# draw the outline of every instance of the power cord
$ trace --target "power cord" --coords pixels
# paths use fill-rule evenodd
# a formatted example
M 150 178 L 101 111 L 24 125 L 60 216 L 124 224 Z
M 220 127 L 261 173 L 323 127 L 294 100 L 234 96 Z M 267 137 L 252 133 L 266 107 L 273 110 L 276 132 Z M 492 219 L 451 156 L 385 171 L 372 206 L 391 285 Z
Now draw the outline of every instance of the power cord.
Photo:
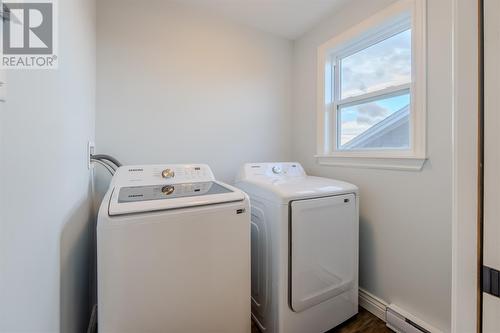
M 116 170 L 113 168 L 108 164 L 100 160 L 96 159 L 91 159 L 91 162 L 94 162 L 99 164 L 103 166 L 111 175 L 112 176 L 114 175 Z
M 90 155 L 90 158 L 91 162 L 95 162 L 101 165 L 113 176 L 118 168 L 122 166 L 122 164 L 115 158 L 109 155 L 103 154 L 97 154 L 95 155 Z
M 91 159 L 102 160 L 107 160 L 111 162 L 117 166 L 117 167 L 121 167 L 122 165 L 117 159 L 109 155 L 105 154 L 97 154 L 95 155 L 91 155 Z

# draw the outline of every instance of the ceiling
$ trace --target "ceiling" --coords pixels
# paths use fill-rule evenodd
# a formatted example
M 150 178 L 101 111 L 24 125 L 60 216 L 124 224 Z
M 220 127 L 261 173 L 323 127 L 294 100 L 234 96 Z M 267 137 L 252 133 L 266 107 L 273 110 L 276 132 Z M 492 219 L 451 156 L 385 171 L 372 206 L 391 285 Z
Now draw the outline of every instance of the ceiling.
M 218 13 L 235 21 L 289 39 L 296 39 L 311 28 L 322 19 L 338 9 L 350 0 L 182 0 L 182 3 L 195 6 Z

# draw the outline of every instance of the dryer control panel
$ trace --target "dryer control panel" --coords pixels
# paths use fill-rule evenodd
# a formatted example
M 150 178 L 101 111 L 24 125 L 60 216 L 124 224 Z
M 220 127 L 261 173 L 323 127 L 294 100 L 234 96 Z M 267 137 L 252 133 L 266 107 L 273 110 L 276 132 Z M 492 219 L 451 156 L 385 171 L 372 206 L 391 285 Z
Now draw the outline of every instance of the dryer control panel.
M 215 180 L 214 176 L 209 166 L 204 164 L 193 164 L 185 165 L 173 164 L 171 165 L 158 165 L 136 166 L 125 166 L 118 169 L 114 177 L 115 185 L 122 187 L 129 186 L 159 185 L 160 184 L 176 184 L 196 182 L 209 182 Z
M 266 177 L 272 179 L 278 179 L 288 177 L 302 177 L 306 176 L 306 174 L 300 163 L 290 162 L 276 162 L 274 163 L 251 163 L 245 164 L 239 176 L 239 179 L 260 178 Z

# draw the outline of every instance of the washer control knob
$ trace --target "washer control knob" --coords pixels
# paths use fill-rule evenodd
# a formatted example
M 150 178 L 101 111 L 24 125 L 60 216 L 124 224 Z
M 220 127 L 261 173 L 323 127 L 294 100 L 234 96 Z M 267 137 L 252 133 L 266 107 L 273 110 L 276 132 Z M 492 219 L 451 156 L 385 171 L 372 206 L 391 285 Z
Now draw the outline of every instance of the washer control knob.
M 164 170 L 163 170 L 161 175 L 162 175 L 163 178 L 173 178 L 175 176 L 175 172 L 171 169 L 166 169 Z
M 274 166 L 272 169 L 273 173 L 276 174 L 281 174 L 282 172 L 282 171 L 281 167 L 277 166 Z
M 167 186 L 162 187 L 161 191 L 166 195 L 169 195 L 173 193 L 175 189 L 175 187 L 171 185 L 167 185 Z

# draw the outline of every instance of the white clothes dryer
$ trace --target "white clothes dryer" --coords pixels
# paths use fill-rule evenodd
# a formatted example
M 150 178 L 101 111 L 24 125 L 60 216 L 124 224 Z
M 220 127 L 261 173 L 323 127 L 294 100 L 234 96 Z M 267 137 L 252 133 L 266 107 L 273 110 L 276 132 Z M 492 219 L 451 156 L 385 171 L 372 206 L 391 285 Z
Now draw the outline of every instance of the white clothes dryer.
M 351 184 L 331 179 L 308 176 L 299 163 L 251 163 L 243 166 L 235 185 L 250 195 L 252 228 L 251 237 L 252 315 L 262 332 L 281 333 L 316 333 L 325 332 L 358 313 L 358 222 L 359 201 L 358 188 Z

